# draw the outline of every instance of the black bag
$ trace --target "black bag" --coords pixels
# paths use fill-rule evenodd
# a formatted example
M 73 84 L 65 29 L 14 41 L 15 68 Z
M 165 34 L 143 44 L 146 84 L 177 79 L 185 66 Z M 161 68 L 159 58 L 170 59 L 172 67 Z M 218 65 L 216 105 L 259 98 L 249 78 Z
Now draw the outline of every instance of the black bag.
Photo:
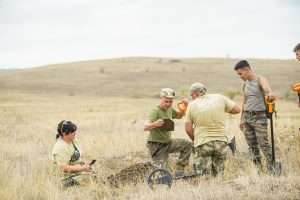
M 170 119 L 163 119 L 165 123 L 164 122 L 163 126 L 159 127 L 159 130 L 164 131 L 174 131 L 174 122 Z

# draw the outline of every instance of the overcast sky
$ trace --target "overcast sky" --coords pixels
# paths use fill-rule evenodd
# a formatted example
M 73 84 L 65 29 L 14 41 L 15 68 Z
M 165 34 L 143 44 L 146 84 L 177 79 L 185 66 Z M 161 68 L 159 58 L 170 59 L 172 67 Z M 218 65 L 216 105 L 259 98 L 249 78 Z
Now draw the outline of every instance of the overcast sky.
M 218 57 L 253 58 L 294 59 L 293 47 L 300 42 L 300 0 L 294 0 L 146 0 L 0 0 L 0 68 L 19 68 L 32 67 L 56 63 L 85 60 L 133 56 L 182 57 Z

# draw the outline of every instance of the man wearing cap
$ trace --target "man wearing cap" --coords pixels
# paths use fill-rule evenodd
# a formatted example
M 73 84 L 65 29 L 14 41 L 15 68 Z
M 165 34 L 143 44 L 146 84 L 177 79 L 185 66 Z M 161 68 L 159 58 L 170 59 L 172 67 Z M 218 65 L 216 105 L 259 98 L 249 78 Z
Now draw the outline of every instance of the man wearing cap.
M 180 152 L 180 154 L 178 158 L 176 163 L 177 167 L 176 171 L 175 176 L 183 176 L 185 166 L 188 165 L 191 152 L 192 148 L 192 144 L 189 140 L 185 139 L 171 139 L 171 131 L 174 130 L 174 126 L 167 126 L 171 120 L 175 118 L 178 119 L 182 118 L 184 114 L 183 112 L 178 112 L 172 107 L 173 101 L 174 96 L 175 98 L 175 93 L 172 89 L 168 88 L 163 88 L 160 93 L 160 104 L 151 109 L 148 119 L 145 123 L 144 127 L 144 131 L 149 131 L 147 142 L 147 146 L 150 155 L 152 159 L 156 165 L 162 165 L 167 168 L 168 162 L 168 157 L 170 153 Z
M 214 176 L 222 175 L 224 168 L 228 146 L 228 141 L 227 134 L 225 129 L 226 113 L 235 114 L 240 112 L 239 106 L 234 102 L 225 96 L 218 94 L 206 94 L 206 89 L 204 85 L 200 83 L 193 83 L 190 87 L 190 94 L 193 100 L 188 106 L 186 116 L 185 131 L 194 143 L 195 151 L 195 161 L 197 174 L 210 174 Z

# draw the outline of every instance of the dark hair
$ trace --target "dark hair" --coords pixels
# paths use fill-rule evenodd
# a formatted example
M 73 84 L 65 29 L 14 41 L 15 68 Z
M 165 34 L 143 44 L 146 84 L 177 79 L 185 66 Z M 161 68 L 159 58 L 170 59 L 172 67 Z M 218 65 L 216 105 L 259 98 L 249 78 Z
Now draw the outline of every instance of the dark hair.
M 293 51 L 295 52 L 299 50 L 300 50 L 300 43 L 299 43 L 294 47 Z
M 57 127 L 57 131 L 58 133 L 56 135 L 56 139 L 57 139 L 64 134 L 67 135 L 76 131 L 77 130 L 77 126 L 73 123 L 70 121 L 66 121 L 64 120 L 60 122 Z
M 236 70 L 244 68 L 250 68 L 250 67 L 249 63 L 245 60 L 242 60 L 240 61 L 235 65 L 234 70 Z

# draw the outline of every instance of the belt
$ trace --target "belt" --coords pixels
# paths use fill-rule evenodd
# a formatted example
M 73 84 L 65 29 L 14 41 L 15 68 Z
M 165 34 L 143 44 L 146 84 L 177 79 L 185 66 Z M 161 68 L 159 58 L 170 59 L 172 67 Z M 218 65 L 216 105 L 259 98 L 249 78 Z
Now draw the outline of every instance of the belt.
M 267 112 L 265 110 L 255 111 L 251 111 L 245 110 L 244 113 L 252 116 L 257 115 L 265 114 Z

